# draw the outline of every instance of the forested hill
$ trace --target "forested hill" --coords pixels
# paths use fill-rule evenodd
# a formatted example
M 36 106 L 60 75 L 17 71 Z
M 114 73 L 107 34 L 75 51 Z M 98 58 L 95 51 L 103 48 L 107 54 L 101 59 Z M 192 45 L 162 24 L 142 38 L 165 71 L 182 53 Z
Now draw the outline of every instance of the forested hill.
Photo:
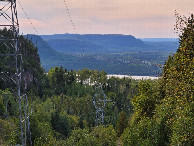
M 138 39 L 131 35 L 111 34 L 87 34 L 83 35 L 79 34 L 57 34 L 55 35 L 45 35 L 41 36 L 50 46 L 60 52 L 71 53 L 91 53 L 95 54 L 104 53 L 126 52 L 132 51 L 136 51 L 137 47 L 141 52 L 142 48 L 146 48 L 147 46 L 144 42 Z
M 108 34 L 110 35 L 90 34 L 85 35 L 73 34 L 57 34 L 55 35 L 43 35 L 45 36 L 28 35 L 28 39 L 30 40 L 37 46 L 40 57 L 41 63 L 45 70 L 48 71 L 51 67 L 56 66 L 62 66 L 69 70 L 77 70 L 85 68 L 101 70 L 105 70 L 108 74 L 143 75 L 157 75 L 162 70 L 156 64 L 164 64 L 166 59 L 168 58 L 169 54 L 174 53 L 178 46 L 175 40 L 160 41 L 142 41 L 132 36 L 128 35 Z
M 34 43 L 33 44 L 38 48 L 38 53 L 40 57 L 41 64 L 45 70 L 46 68 L 47 72 L 51 67 L 56 66 L 64 66 L 64 63 L 68 61 L 74 60 L 75 59 L 72 55 L 68 55 L 60 53 L 55 50 L 48 45 L 47 42 L 45 42 L 40 36 L 29 34 L 31 35 L 23 36 Z M 67 65 L 66 67 L 69 69 L 69 68 Z
M 156 57 L 160 60 L 158 61 L 165 60 L 164 57 L 161 59 L 161 55 L 153 53 L 152 54 L 148 53 L 143 58 L 142 53 L 122 54 L 111 54 L 107 53 L 99 55 L 100 54 L 85 54 L 84 52 L 72 54 L 73 53 L 65 53 L 59 52 L 54 49 L 45 41 L 39 36 L 35 35 L 27 35 L 25 37 L 32 41 L 35 46 L 37 46 L 39 55 L 40 57 L 41 64 L 46 71 L 55 66 L 62 66 L 67 69 L 70 70 L 77 70 L 85 68 L 93 69 L 98 70 L 103 70 L 107 72 L 109 74 L 120 74 L 141 75 L 157 75 L 160 69 L 155 65 L 154 65 L 147 61 L 154 61 L 148 59 L 152 58 L 154 56 Z M 76 41 L 69 41 L 68 43 L 72 42 L 76 43 Z M 59 42 L 54 42 L 61 44 L 60 40 Z M 74 45 L 78 48 L 80 46 Z M 153 60 L 157 63 L 156 59 Z

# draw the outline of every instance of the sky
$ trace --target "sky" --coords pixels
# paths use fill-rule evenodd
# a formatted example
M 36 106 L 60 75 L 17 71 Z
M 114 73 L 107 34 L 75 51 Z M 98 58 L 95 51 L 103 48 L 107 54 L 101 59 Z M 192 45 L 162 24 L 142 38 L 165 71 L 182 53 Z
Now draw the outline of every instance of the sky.
M 182 15 L 188 16 L 192 13 L 194 13 L 194 0 L 19 0 L 20 4 L 17 3 L 18 14 L 20 26 L 20 33 L 29 34 L 37 34 L 33 28 L 34 26 L 38 34 L 62 34 L 67 33 L 90 34 L 119 34 L 132 35 L 138 38 L 170 38 L 177 37 L 174 32 L 175 19 L 174 14 L 175 10 Z M 22 7 L 30 19 L 29 21 L 23 12 Z M 30 20 L 31 21 L 33 25 L 31 25 Z

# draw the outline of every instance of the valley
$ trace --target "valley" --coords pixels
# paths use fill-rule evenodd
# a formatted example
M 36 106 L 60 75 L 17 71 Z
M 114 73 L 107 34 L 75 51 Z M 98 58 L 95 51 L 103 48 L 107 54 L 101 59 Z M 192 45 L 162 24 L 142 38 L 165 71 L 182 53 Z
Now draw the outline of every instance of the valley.
M 137 75 L 158 76 L 162 71 L 162 67 L 169 55 L 175 52 L 178 46 L 177 39 L 137 39 L 133 36 L 129 35 L 113 34 L 106 35 L 98 34 L 89 34 L 85 35 L 73 34 L 61 34 L 59 35 L 46 35 L 40 36 L 32 35 L 28 35 L 28 39 L 32 40 L 33 43 L 38 46 L 38 51 L 43 68 L 47 71 L 54 66 L 62 66 L 69 70 L 80 70 L 84 68 L 88 68 L 94 70 L 103 70 L 110 74 Z

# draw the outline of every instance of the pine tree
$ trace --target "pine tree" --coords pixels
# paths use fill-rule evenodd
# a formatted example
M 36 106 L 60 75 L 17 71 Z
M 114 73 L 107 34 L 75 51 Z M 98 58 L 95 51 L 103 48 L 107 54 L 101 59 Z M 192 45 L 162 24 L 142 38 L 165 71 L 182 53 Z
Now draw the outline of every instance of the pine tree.
M 128 126 L 127 118 L 125 113 L 123 110 L 120 114 L 119 118 L 118 119 L 116 127 L 117 131 L 117 135 L 119 136 L 123 133 L 124 129 Z

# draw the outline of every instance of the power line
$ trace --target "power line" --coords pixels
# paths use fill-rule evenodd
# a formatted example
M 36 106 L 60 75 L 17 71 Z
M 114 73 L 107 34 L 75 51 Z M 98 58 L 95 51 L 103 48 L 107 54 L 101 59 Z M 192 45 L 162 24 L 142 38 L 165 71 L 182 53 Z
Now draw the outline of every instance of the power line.
M 36 28 L 33 24 L 30 18 L 26 12 L 20 1 L 18 0 L 18 2 L 23 12 L 28 20 L 32 26 L 34 31 L 35 31 L 35 35 L 39 36 L 39 34 Z M 48 48 L 47 44 L 48 45 L 43 39 L 42 41 L 39 42 L 42 43 L 44 47 Z M 28 64 L 32 67 L 29 63 Z M 33 70 L 35 70 L 34 67 Z M 36 43 L 38 43 L 37 41 Z M 33 44 L 34 44 L 34 43 L 33 42 Z M 26 61 L 26 60 L 25 59 L 25 61 Z
M 21 4 L 19 0 L 17 0 L 21 8 L 28 20 L 32 26 L 37 35 L 39 35 L 38 31 L 37 30 L 33 24 L 31 20 L 28 16 L 26 12 Z
M 66 0 L 64 0 L 64 3 L 68 14 L 69 18 L 74 30 L 76 30 L 76 28 L 72 18 L 71 15 L 70 11 L 66 2 Z M 76 32 L 76 34 L 77 34 L 77 33 Z

